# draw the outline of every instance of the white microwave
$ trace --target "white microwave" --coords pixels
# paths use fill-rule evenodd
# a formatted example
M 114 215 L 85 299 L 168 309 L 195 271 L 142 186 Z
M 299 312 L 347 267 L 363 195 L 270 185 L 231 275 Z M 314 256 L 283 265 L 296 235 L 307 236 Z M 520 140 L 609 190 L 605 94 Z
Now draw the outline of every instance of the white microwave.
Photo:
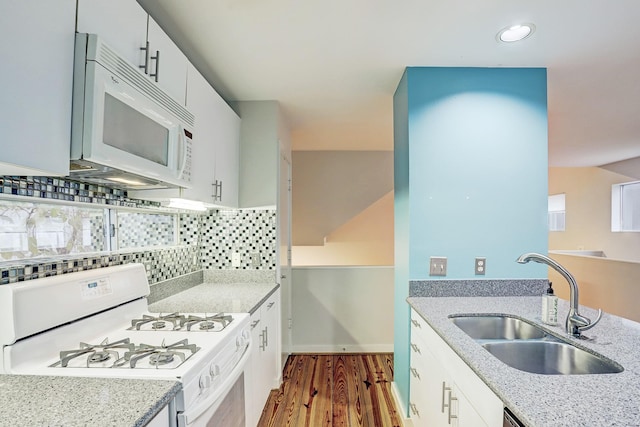
M 195 118 L 190 112 L 162 90 L 135 66 L 129 63 L 110 48 L 96 34 L 77 34 L 75 48 L 70 177 L 130 189 L 183 187 L 190 188 L 191 182 L 192 132 Z

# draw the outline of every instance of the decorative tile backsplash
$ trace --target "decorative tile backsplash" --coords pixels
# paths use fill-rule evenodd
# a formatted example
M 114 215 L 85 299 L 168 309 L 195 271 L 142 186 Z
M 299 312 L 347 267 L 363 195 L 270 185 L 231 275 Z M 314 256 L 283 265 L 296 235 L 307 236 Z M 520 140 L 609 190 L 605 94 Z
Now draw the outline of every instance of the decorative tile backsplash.
M 277 233 L 276 222 L 276 209 L 271 210 L 224 210 L 212 211 L 203 217 L 201 224 L 201 256 L 203 268 L 210 269 L 276 269 L 276 237 Z M 235 251 L 239 257 L 239 266 L 234 267 L 232 261 L 232 255 Z
M 166 217 L 157 227 L 142 227 L 149 217 L 130 215 L 121 223 L 124 243 L 121 247 L 132 247 L 129 251 L 120 250 L 116 253 L 96 253 L 60 255 L 53 258 L 33 258 L 0 263 L 0 284 L 10 283 L 72 272 L 135 262 L 144 263 L 150 284 L 204 269 L 225 270 L 276 270 L 277 222 L 276 209 L 268 210 L 213 210 L 203 213 L 179 213 L 178 218 L 178 246 L 165 247 L 157 249 L 143 250 L 132 248 L 164 243 L 169 227 Z M 0 193 L 21 196 L 19 201 L 28 202 L 34 198 L 69 201 L 81 201 L 89 204 L 134 207 L 159 207 L 158 203 L 127 198 L 127 191 L 59 178 L 0 176 Z M 232 256 L 234 252 L 238 254 L 240 263 L 237 267 L 232 264 Z M 90 228 L 97 232 L 101 223 L 90 221 Z M 140 230 L 146 230 L 136 235 L 132 234 Z

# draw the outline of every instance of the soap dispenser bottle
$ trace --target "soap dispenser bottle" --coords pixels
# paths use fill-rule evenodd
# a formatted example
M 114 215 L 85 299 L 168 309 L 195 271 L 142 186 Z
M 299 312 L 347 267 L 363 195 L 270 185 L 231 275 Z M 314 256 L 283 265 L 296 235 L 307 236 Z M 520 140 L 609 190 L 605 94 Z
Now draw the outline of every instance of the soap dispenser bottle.
M 542 298 L 542 322 L 546 324 L 553 325 L 558 325 L 558 297 L 554 293 L 552 286 L 552 282 L 549 282 L 548 288 Z

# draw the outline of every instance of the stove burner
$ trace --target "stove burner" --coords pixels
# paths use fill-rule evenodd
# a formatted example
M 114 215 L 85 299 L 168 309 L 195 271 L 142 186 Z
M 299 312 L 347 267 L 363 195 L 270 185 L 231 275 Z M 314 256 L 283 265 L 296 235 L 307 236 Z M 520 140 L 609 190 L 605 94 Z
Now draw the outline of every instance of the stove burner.
M 152 329 L 156 330 L 165 328 L 166 324 L 166 322 L 162 320 L 158 320 L 160 321 L 156 321 L 152 322 Z
M 208 316 L 205 313 L 204 317 L 190 315 L 181 321 L 181 328 L 186 327 L 187 331 L 191 331 L 192 326 L 199 325 L 199 329 L 203 331 L 221 331 L 233 321 L 233 317 L 230 315 L 226 315 L 223 313 Z
M 163 365 L 172 362 L 174 359 L 174 354 L 170 352 L 160 352 L 158 353 L 154 353 L 150 355 L 150 363 L 153 365 Z
M 67 367 L 70 361 L 86 355 L 86 367 L 95 366 L 112 358 L 117 360 L 119 356 L 117 349 L 123 349 L 131 351 L 135 350 L 135 345 L 131 343 L 129 339 L 127 338 L 109 344 L 108 339 L 103 340 L 100 344 L 94 345 L 81 342 L 78 349 L 69 350 L 60 352 L 60 360 L 50 367 L 62 366 L 60 367 Z
M 158 368 L 163 365 L 168 365 L 173 362 L 176 355 L 180 360 L 178 365 L 169 367 L 177 367 L 193 354 L 201 349 L 194 344 L 188 344 L 188 339 L 184 339 L 169 345 L 165 345 L 164 339 L 160 346 L 145 344 L 141 344 L 136 348 L 126 352 L 123 357 L 114 362 L 114 367 L 123 367 L 128 363 L 130 368 L 136 368 L 139 361 L 148 358 L 149 364 L 153 367 Z
M 98 363 L 103 362 L 110 359 L 111 358 L 111 354 L 107 351 L 97 351 L 92 354 L 92 355 L 88 357 L 88 363 Z
M 213 321 L 201 321 L 200 324 L 199 328 L 202 330 L 206 330 L 213 329 L 216 325 L 217 324 Z
M 152 330 L 163 329 L 170 323 L 170 330 L 179 330 L 184 320 L 185 316 L 178 313 L 164 315 L 160 314 L 156 316 L 143 314 L 141 318 L 131 320 L 131 326 L 128 330 L 144 330 L 144 325 L 150 324 Z

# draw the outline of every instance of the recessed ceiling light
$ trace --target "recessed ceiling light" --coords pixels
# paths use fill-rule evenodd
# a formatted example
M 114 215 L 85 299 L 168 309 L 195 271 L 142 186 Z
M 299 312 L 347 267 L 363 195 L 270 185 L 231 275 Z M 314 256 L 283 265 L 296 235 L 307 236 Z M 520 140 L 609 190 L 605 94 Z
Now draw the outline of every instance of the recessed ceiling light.
M 522 40 L 528 37 L 535 32 L 535 25 L 530 23 L 524 24 L 519 24 L 506 27 L 499 31 L 496 37 L 497 40 L 503 42 L 513 42 Z

